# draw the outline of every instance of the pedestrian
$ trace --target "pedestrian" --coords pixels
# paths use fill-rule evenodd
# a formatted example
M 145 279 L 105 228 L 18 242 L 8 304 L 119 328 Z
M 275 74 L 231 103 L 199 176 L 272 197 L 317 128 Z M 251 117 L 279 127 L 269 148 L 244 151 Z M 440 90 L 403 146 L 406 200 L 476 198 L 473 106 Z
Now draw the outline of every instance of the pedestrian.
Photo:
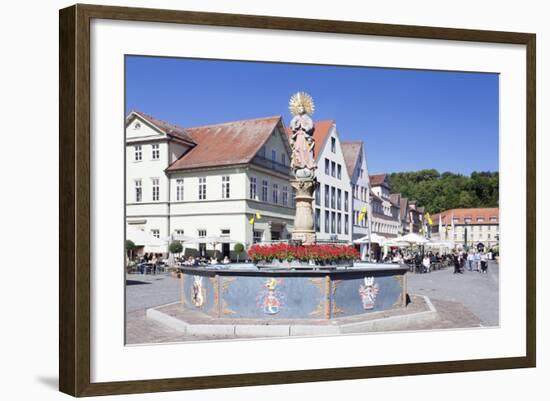
M 482 253 L 480 258 L 481 266 L 481 273 L 487 273 L 488 263 L 488 258 L 487 254 L 483 253 Z
M 467 259 L 468 267 L 468 271 L 472 271 L 474 262 L 474 257 L 473 252 L 470 251 L 468 254 Z
M 460 257 L 456 254 L 453 254 L 452 257 L 453 262 L 454 266 L 454 273 L 452 274 L 456 274 L 458 273 L 462 274 Z
M 476 251 L 474 255 L 474 263 L 475 271 L 480 271 L 480 266 L 481 256 L 479 251 Z

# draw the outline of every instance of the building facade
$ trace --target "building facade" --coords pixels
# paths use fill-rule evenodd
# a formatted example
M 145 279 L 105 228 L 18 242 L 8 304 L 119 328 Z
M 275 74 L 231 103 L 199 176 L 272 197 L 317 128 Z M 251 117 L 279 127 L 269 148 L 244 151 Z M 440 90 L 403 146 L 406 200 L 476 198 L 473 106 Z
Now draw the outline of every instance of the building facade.
M 126 132 L 127 157 L 126 162 L 126 221 L 130 224 L 168 242 L 172 239 L 184 236 L 198 239 L 194 242 L 185 244 L 186 253 L 212 254 L 213 250 L 212 244 L 199 242 L 201 237 L 225 237 L 233 243 L 240 242 L 246 245 L 256 242 L 290 238 L 295 211 L 294 198 L 289 182 L 290 176 L 290 148 L 281 117 L 271 117 L 183 129 L 138 112 L 131 112 L 127 119 Z M 236 256 L 230 253 L 233 247 L 228 243 L 217 246 L 220 255 Z
M 432 238 L 452 242 L 455 248 L 476 247 L 481 244 L 487 249 L 496 247 L 499 243 L 499 208 L 466 208 L 464 209 L 452 209 L 434 215 L 432 218 L 433 225 L 431 226 Z
M 314 218 L 317 239 L 321 241 L 339 240 L 350 242 L 352 237 L 351 217 L 352 213 L 351 186 L 339 134 L 333 120 L 315 122 L 314 138 L 315 142 L 314 155 L 317 165 L 316 177 L 319 185 L 314 192 L 314 200 L 313 204 Z
M 400 217 L 400 205 L 392 201 L 391 190 L 388 180 L 387 174 L 378 174 L 369 176 L 371 191 L 372 219 L 372 232 L 383 236 L 387 238 L 392 238 L 397 237 L 402 229 L 402 223 Z
M 370 190 L 368 167 L 363 141 L 343 141 L 342 148 L 347 168 L 351 183 L 352 211 L 351 219 L 352 221 L 352 241 L 365 237 L 370 235 L 372 213 L 369 194 Z M 367 242 L 359 245 L 359 250 L 362 258 L 366 258 L 367 250 Z

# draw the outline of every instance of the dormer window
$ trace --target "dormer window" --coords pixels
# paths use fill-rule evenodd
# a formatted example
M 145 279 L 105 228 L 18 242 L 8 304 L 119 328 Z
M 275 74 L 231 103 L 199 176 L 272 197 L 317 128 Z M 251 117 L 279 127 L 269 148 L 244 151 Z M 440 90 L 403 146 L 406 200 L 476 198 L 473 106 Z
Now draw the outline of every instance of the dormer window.
M 331 137 L 331 149 L 332 153 L 335 153 L 336 149 L 336 141 L 334 137 Z
M 141 128 L 141 124 L 138 122 L 136 122 L 135 126 L 134 124 L 134 129 L 137 130 L 139 130 Z

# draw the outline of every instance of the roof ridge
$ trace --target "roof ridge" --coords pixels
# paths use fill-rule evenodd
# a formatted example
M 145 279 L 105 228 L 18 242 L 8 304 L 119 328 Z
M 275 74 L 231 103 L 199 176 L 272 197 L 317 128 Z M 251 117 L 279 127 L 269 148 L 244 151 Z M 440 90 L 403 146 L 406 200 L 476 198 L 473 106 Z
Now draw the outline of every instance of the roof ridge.
M 209 128 L 221 126 L 231 125 L 236 123 L 253 121 L 275 119 L 282 119 L 282 115 L 274 115 L 272 116 L 262 117 L 237 120 L 227 122 L 211 124 L 202 125 L 190 127 L 187 128 L 188 130 L 197 129 Z

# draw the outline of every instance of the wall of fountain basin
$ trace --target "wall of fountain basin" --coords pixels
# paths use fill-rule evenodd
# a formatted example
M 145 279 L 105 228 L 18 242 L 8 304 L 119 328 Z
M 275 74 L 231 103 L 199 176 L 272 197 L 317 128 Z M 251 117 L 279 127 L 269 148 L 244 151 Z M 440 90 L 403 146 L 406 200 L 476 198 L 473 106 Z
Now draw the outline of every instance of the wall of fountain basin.
M 203 313 L 221 319 L 233 318 L 274 319 L 331 319 L 352 316 L 398 308 L 406 307 L 406 277 L 407 267 L 393 264 L 379 264 L 357 263 L 351 268 L 304 270 L 273 270 L 259 269 L 253 265 L 197 267 L 182 268 L 179 275 L 181 294 L 181 302 L 185 308 Z

